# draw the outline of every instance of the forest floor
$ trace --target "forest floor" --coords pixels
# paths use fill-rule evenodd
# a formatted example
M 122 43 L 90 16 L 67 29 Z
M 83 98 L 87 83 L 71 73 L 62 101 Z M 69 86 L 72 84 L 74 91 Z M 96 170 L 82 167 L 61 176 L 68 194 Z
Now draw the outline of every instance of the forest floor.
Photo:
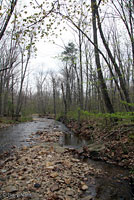
M 112 125 L 108 125 L 106 126 L 104 122 L 103 126 L 98 125 L 98 123 L 92 120 L 93 121 L 83 121 L 79 125 L 77 121 L 71 120 L 65 125 L 69 128 L 75 133 L 81 136 L 93 141 L 93 144 L 84 147 L 77 153 L 79 153 L 85 156 L 98 160 L 98 159 L 127 168 L 131 170 L 133 176 L 134 174 L 134 124 L 128 124 Z
M 6 128 L 13 125 L 14 123 L 15 125 L 15 122 L 7 120 L 3 118 L 1 118 L 0 121 L 0 129 L 5 128 Z
M 14 125 L 15 124 L 19 124 L 17 123 L 32 121 L 32 117 L 23 117 L 18 119 L 18 121 L 15 121 L 17 120 L 10 118 L 12 117 L 0 117 L 0 129 L 9 127 Z
M 10 124 L 0 123 L 0 130 L 2 128 L 6 128 L 12 125 Z

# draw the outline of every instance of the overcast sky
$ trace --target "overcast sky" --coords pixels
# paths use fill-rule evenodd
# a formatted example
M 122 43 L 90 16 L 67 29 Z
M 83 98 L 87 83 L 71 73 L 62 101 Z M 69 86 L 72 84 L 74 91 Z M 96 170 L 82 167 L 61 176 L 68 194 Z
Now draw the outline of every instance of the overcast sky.
M 43 41 L 47 39 L 46 38 L 42 39 L 38 42 L 36 46 L 38 50 L 37 52 L 37 56 L 36 58 L 32 58 L 30 62 L 30 69 L 31 67 L 31 66 L 36 70 L 42 69 L 42 65 L 43 66 L 45 70 L 51 69 L 58 70 L 58 66 L 59 64 L 58 59 L 54 58 L 64 50 L 62 48 L 58 46 L 59 45 L 63 46 L 63 40 L 65 45 L 66 44 L 70 41 L 74 39 L 72 39 L 73 36 L 71 32 L 70 31 L 66 31 L 64 30 L 62 35 L 56 39 L 55 37 L 54 40 L 54 41 L 57 45 L 56 45 L 51 42 L 45 42 Z M 18 1 L 20 2 L 19 6 L 21 7 L 23 5 L 27 5 L 26 11 L 28 11 L 28 15 L 30 13 L 36 12 L 38 12 L 41 11 L 37 9 L 37 11 L 35 10 L 32 11 L 31 7 L 28 0 L 20 1 L 22 0 Z M 42 0 L 37 0 L 37 2 L 41 4 L 44 1 Z M 59 29 L 63 29 L 62 25 Z M 49 4 L 51 1 L 52 0 L 49 0 Z M 66 26 L 67 27 L 65 23 L 64 26 Z M 37 5 L 36 3 L 35 5 Z
M 64 31 L 63 35 L 59 38 L 54 40 L 56 44 L 54 44 L 51 42 L 44 42 L 43 38 L 42 40 L 41 38 L 39 42 L 38 41 L 36 48 L 37 46 L 38 51 L 37 52 L 37 56 L 36 58 L 32 58 L 30 64 L 30 68 L 31 66 L 36 70 L 42 69 L 42 67 L 43 67 L 45 71 L 52 69 L 56 71 L 59 69 L 60 62 L 59 62 L 58 58 L 56 58 L 63 50 L 63 48 L 59 46 L 64 46 L 63 42 L 63 40 L 66 45 L 70 40 L 71 42 L 72 38 L 71 33 L 67 32 L 65 33 Z
M 54 38 L 54 42 L 57 44 L 53 44 L 52 42 L 47 42 L 47 41 L 46 38 L 40 39 L 39 37 L 39 43 L 38 41 L 36 45 L 37 49 L 37 55 L 36 57 L 32 57 L 29 64 L 29 69 L 31 84 L 31 85 L 33 89 L 35 84 L 33 84 L 35 81 L 36 74 L 41 71 L 45 72 L 50 71 L 52 70 L 56 72 L 60 69 L 61 65 L 61 63 L 58 58 L 56 58 L 63 50 L 63 48 L 59 46 L 64 46 L 64 44 L 67 45 L 70 40 L 71 42 L 74 38 L 72 31 L 70 31 L 68 25 L 63 24 L 65 25 L 68 30 L 68 31 L 63 30 L 62 35 L 61 34 L 58 38 Z M 27 0 L 24 1 L 28 4 Z M 28 7 L 27 9 L 29 8 L 30 12 L 31 12 L 30 8 Z M 45 39 L 46 41 L 44 41 Z M 61 30 L 61 27 L 60 28 Z

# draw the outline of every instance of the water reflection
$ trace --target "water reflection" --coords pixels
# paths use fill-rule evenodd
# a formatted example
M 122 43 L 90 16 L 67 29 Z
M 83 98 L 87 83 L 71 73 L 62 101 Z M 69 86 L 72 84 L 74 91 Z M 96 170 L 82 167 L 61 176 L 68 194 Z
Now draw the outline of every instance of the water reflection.
M 63 137 L 60 139 L 60 145 L 62 145 L 63 147 L 63 145 L 67 147 L 72 147 L 77 148 L 87 145 L 89 142 L 84 139 L 79 137 L 72 133 L 64 133 Z
M 28 145 L 29 143 L 29 141 L 28 141 L 31 134 L 36 132 L 37 131 L 41 130 L 40 131 L 45 129 L 46 130 L 51 130 L 53 127 L 55 123 L 55 121 L 54 120 L 42 119 L 40 120 L 39 120 L 31 122 L 22 123 L 15 125 L 12 126 L 7 128 L 1 129 L 0 130 L 0 153 L 4 152 L 5 151 L 10 150 L 12 146 L 18 146 L 18 147 L 22 145 Z

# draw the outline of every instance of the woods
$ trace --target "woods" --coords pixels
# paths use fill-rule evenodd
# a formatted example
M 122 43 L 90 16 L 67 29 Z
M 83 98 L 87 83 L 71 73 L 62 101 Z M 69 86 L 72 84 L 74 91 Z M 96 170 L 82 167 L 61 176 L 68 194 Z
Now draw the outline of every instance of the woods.
M 125 199 L 130 200 L 134 198 L 134 83 L 134 0 L 29 0 L 0 0 L 0 7 L 0 127 L 0 199 L 20 199 L 73 200 L 77 199 L 86 200 L 110 199 L 114 200 Z
M 8 2 L 4 1 L 1 2 L 1 12 L 0 16 L 1 24 L 0 38 L 1 42 L 0 47 L 1 56 L 0 83 L 0 112 L 1 116 L 19 116 L 20 113 L 25 114 L 39 113 L 42 114 L 53 113 L 55 116 L 64 113 L 65 115 L 70 111 L 75 111 L 79 109 L 95 113 L 133 112 L 133 96 L 134 80 L 133 76 L 134 72 L 134 35 L 133 31 L 134 15 L 134 6 L 132 0 L 127 1 L 123 0 L 110 1 L 103 1 L 91 0 L 91 2 L 83 1 L 54 1 L 50 2 L 32 1 L 27 5 L 13 0 Z M 57 72 L 48 69 L 48 72 L 41 71 L 35 75 L 35 80 L 32 84 L 36 86 L 32 92 L 28 81 L 29 73 L 28 67 L 30 61 L 36 53 L 36 41 L 41 37 L 51 38 L 52 35 L 58 36 L 61 28 L 64 30 L 64 22 L 68 24 L 69 29 L 73 34 L 71 40 L 63 43 L 60 55 L 57 55 L 61 66 Z M 31 15 L 28 5 L 34 10 Z

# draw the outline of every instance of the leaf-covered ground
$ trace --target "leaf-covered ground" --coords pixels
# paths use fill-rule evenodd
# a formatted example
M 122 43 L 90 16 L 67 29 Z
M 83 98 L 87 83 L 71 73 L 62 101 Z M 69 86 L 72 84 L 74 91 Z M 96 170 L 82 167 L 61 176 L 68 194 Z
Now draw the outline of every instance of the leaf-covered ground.
M 10 123 L 8 124 L 0 122 L 0 129 L 9 127 L 10 126 L 12 125 Z
M 89 121 L 82 122 L 80 125 L 75 121 L 70 121 L 67 125 L 72 131 L 81 136 L 83 136 L 89 139 L 93 140 L 94 144 L 99 145 L 100 145 L 99 149 L 92 149 L 90 145 L 86 147 L 84 147 L 83 152 L 86 156 L 91 157 L 96 159 L 100 159 L 110 163 L 125 167 L 126 168 L 130 168 L 132 171 L 134 168 L 134 125 L 131 124 L 111 126 L 107 126 L 99 127 L 97 123 Z

